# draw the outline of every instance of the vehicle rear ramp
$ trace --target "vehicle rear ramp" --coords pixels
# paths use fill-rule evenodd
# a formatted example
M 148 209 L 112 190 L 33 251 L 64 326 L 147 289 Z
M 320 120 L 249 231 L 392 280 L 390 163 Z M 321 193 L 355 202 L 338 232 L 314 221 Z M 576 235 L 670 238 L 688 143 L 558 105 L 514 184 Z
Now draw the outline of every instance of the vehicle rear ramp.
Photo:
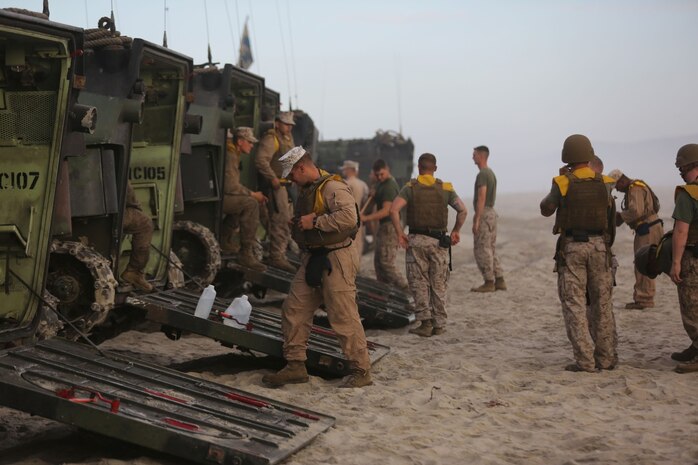
M 272 311 L 253 307 L 248 325 L 243 330 L 224 324 L 222 315 L 229 304 L 221 298 L 216 299 L 209 319 L 197 318 L 194 314 L 199 296 L 199 292 L 180 288 L 152 294 L 135 295 L 127 298 L 127 304 L 145 310 L 147 320 L 159 323 L 164 326 L 212 338 L 227 346 L 234 346 L 259 352 L 282 359 L 283 338 L 280 315 Z M 350 367 L 334 332 L 326 328 L 314 325 L 308 345 L 306 365 L 310 368 L 329 375 L 342 376 L 349 374 Z M 368 341 L 368 346 L 371 362 L 375 363 L 390 351 L 389 347 L 374 342 Z
M 124 356 L 99 351 L 88 346 L 56 338 L 33 345 L 0 351 L 0 404 L 144 447 L 201 464 L 277 464 L 311 442 L 314 438 L 334 425 L 334 418 L 296 406 L 283 403 Z
M 360 316 L 365 326 L 391 328 L 398 328 L 407 326 L 415 321 L 414 309 L 407 296 L 398 290 L 391 289 L 383 284 L 369 278 L 357 277 L 357 291 L 356 300 Z M 233 260 L 228 260 L 224 257 L 227 268 L 242 274 L 244 280 L 252 283 L 254 287 L 272 289 L 278 292 L 288 293 L 295 274 L 269 266 L 264 272 L 240 266 Z

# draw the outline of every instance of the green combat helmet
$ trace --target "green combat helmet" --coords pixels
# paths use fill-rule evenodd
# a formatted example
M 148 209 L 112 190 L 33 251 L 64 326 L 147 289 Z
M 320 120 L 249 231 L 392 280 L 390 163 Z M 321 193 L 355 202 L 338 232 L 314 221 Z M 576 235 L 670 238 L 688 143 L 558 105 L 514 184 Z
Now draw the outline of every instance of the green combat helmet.
M 592 161 L 595 155 L 591 143 L 587 137 L 579 134 L 569 136 L 565 141 L 562 150 L 562 162 L 569 164 L 589 162 Z
M 635 255 L 635 267 L 640 273 L 652 279 L 656 278 L 659 274 L 664 273 L 669 274 L 671 270 L 672 256 L 672 235 L 673 231 L 668 231 L 662 238 L 658 244 L 645 245 L 638 250 Z
M 675 164 L 677 168 L 683 167 L 693 163 L 698 163 L 698 144 L 687 144 L 680 148 L 677 153 L 676 160 Z

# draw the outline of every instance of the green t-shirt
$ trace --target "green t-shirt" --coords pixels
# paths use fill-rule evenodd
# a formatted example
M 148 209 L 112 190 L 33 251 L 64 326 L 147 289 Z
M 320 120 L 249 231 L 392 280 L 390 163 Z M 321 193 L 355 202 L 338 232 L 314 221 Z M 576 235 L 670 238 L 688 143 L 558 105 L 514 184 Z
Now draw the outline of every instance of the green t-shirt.
M 495 173 L 488 167 L 480 170 L 476 178 L 475 184 L 474 205 L 476 208 L 478 200 L 478 188 L 482 186 L 486 186 L 486 190 L 485 207 L 494 207 L 496 196 L 496 187 L 497 183 Z
M 675 201 L 675 207 L 672 216 L 675 219 L 690 224 L 694 221 L 698 220 L 698 201 L 694 200 L 686 191 L 680 189 Z
M 381 210 L 384 202 L 392 202 L 399 193 L 399 187 L 395 179 L 391 175 L 391 177 L 377 185 L 374 201 L 377 208 Z M 381 219 L 380 224 L 388 223 L 391 221 L 389 216 Z

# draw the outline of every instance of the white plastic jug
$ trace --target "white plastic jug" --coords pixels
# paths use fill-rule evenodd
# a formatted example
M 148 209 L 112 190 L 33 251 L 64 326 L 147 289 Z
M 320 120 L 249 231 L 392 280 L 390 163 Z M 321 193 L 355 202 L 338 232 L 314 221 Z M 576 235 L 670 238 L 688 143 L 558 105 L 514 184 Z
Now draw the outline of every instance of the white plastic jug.
M 232 317 L 230 318 L 224 318 L 224 323 L 230 326 L 241 329 L 245 329 L 250 317 L 252 307 L 246 295 L 234 299 L 225 312 Z
M 194 315 L 200 318 L 208 319 L 216 296 L 216 291 L 213 285 L 208 285 L 203 291 L 199 299 Z

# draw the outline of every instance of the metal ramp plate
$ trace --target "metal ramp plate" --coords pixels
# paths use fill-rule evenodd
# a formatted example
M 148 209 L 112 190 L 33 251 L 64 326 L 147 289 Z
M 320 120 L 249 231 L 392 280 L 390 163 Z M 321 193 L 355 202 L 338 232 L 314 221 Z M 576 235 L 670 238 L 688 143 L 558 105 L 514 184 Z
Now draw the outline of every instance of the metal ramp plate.
M 224 312 L 230 302 L 216 298 L 209 320 L 195 317 L 194 313 L 199 297 L 198 293 L 184 289 L 173 289 L 158 293 L 127 297 L 127 304 L 146 310 L 146 318 L 151 321 L 215 339 L 226 345 L 234 345 L 277 357 L 282 358 L 283 339 L 280 315 L 257 308 L 253 308 L 247 328 L 241 329 L 222 324 L 222 318 L 217 315 L 218 311 Z M 341 349 L 339 342 L 333 331 L 313 325 L 307 352 L 307 366 L 331 375 L 342 376 L 349 374 L 349 364 Z M 389 347 L 368 341 L 369 355 L 373 364 L 390 352 Z
M 0 404 L 172 455 L 203 464 L 276 464 L 305 446 L 317 436 L 334 425 L 334 418 L 154 365 L 144 363 L 126 356 L 98 352 L 90 347 L 60 339 L 54 339 L 31 346 L 25 346 L 0 352 Z
M 414 312 L 403 292 L 386 289 L 379 283 L 375 286 L 360 286 L 357 278 L 357 304 L 360 316 L 364 320 L 364 324 L 392 328 L 404 327 L 415 321 Z M 284 293 L 288 293 L 294 274 L 280 269 L 268 266 L 266 271 L 259 271 L 240 266 L 233 262 L 228 262 L 228 268 L 237 270 L 244 274 L 244 279 L 260 286 Z M 393 297 L 398 295 L 402 297 Z

